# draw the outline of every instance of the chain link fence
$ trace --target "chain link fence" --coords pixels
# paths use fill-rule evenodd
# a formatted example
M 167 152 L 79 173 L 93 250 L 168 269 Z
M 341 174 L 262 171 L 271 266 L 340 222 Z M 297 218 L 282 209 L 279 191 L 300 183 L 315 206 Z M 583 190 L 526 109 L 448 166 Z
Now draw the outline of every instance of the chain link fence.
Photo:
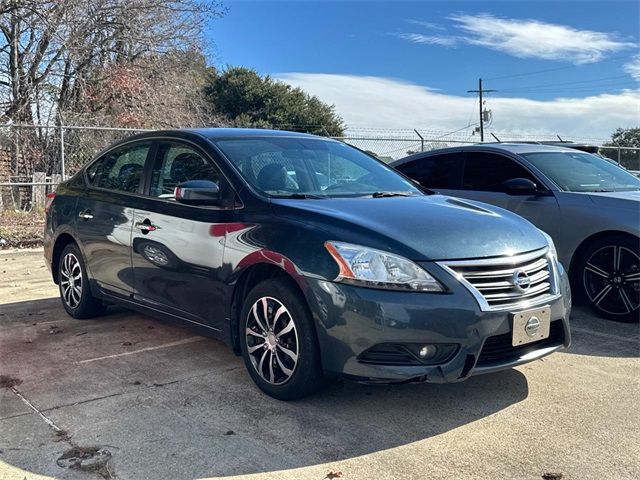
M 143 131 L 133 129 L 75 126 L 8 125 L 0 127 L 0 209 L 27 210 L 42 209 L 44 205 L 46 194 L 54 189 L 61 180 L 68 178 L 75 173 L 98 152 L 115 141 Z
M 134 129 L 76 126 L 0 125 L 0 210 L 27 211 L 38 210 L 44 207 L 46 194 L 54 189 L 56 184 L 75 173 L 100 150 L 118 140 L 143 131 Z M 350 129 L 347 135 L 338 139 L 377 156 L 387 163 L 413 153 L 454 146 L 477 143 L 479 139 L 467 132 L 455 132 L 445 133 L 427 129 L 404 130 L 380 129 Z M 603 139 L 563 137 L 563 140 L 599 146 L 600 153 L 632 171 L 640 171 L 640 148 L 630 148 L 610 146 L 603 146 Z M 506 142 L 524 142 L 559 141 L 558 136 L 526 135 L 494 132 L 490 140 Z

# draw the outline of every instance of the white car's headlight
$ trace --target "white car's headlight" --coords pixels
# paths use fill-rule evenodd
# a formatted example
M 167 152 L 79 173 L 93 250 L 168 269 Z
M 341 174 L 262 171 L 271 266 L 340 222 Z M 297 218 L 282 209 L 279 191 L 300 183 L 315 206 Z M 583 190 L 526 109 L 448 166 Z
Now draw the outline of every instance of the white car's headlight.
M 362 246 L 332 241 L 326 241 L 325 247 L 339 266 L 339 274 L 336 280 L 375 288 L 393 289 L 397 290 L 431 292 L 444 292 L 442 285 L 426 271 L 412 261 L 390 253 Z

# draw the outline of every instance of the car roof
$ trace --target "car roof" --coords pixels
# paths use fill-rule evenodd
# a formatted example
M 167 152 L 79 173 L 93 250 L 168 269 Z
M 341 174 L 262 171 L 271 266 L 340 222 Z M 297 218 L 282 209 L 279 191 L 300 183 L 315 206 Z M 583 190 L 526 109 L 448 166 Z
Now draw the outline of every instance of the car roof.
M 256 128 L 224 128 L 213 127 L 209 128 L 191 128 L 164 130 L 157 130 L 141 133 L 129 138 L 129 140 L 133 138 L 138 139 L 161 136 L 170 136 L 187 137 L 193 135 L 206 138 L 210 140 L 228 139 L 248 137 L 290 137 L 313 138 L 326 138 L 304 133 L 287 131 L 283 130 L 262 129 Z
M 571 152 L 575 153 L 575 149 L 565 147 L 557 145 L 549 145 L 526 143 L 489 142 L 487 143 L 482 143 L 437 149 L 424 152 L 419 152 L 390 163 L 393 166 L 398 166 L 413 160 L 430 156 L 440 154 L 464 151 L 484 151 L 502 153 L 522 154 L 524 153 L 562 151 Z

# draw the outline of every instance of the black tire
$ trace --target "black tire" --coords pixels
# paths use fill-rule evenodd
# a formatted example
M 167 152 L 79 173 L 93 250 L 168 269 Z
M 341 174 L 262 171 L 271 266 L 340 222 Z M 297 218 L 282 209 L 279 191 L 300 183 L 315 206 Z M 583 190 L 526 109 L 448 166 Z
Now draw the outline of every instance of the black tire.
M 640 241 L 630 236 L 618 235 L 612 235 L 593 241 L 583 253 L 577 265 L 575 284 L 579 288 L 582 299 L 601 317 L 613 320 L 625 322 L 638 321 L 640 314 Z
M 101 315 L 105 309 L 103 302 L 92 294 L 83 257 L 77 245 L 72 243 L 65 247 L 60 257 L 58 267 L 58 281 L 60 296 L 63 306 L 69 315 L 77 319 L 88 319 Z
M 269 279 L 260 283 L 251 290 L 244 302 L 239 323 L 241 349 L 246 368 L 257 386 L 267 395 L 280 400 L 295 400 L 314 393 L 324 385 L 321 367 L 320 355 L 315 328 L 305 299 L 293 284 L 285 279 Z M 266 320 L 264 315 L 265 301 L 267 313 Z M 297 355 L 294 362 L 292 353 Z M 248 330 L 254 332 L 249 335 Z M 292 328 L 289 322 L 293 322 Z

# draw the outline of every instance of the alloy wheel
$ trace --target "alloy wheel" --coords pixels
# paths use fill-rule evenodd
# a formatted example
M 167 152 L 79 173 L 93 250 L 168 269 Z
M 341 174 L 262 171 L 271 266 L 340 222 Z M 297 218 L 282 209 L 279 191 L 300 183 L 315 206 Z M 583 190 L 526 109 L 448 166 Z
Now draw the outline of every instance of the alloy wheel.
M 80 263 L 77 257 L 72 253 L 67 253 L 63 259 L 60 270 L 61 277 L 60 282 L 62 297 L 67 306 L 73 309 L 77 308 L 81 301 L 82 297 L 82 272 Z
M 586 261 L 583 272 L 583 279 L 585 290 L 589 299 L 595 307 L 610 315 L 619 316 L 629 315 L 640 307 L 640 258 L 637 253 L 621 245 L 609 245 L 596 250 Z
M 299 344 L 297 331 L 294 319 L 287 308 L 278 300 L 272 297 L 261 297 L 252 305 L 246 321 L 245 338 L 248 353 L 253 366 L 262 379 L 273 385 L 281 385 L 287 382 L 293 375 L 298 362 L 299 350 Z

